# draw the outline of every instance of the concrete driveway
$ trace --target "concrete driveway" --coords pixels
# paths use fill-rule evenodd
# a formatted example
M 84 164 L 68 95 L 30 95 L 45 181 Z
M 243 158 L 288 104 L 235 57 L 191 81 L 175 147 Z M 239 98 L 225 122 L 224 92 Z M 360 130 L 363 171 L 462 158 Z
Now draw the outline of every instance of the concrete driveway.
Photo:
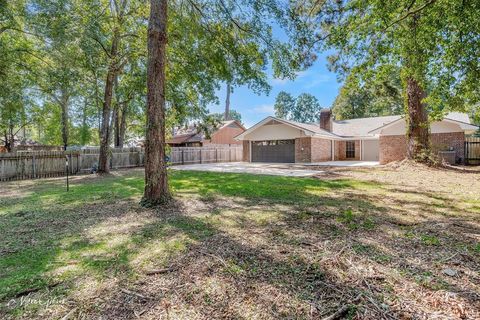
M 188 170 L 212 172 L 231 173 L 244 173 L 268 175 L 298 177 L 308 177 L 323 173 L 323 171 L 303 169 L 299 166 L 295 166 L 294 164 L 281 164 L 259 163 L 235 162 L 229 163 L 220 163 L 202 164 L 180 165 L 170 167 L 175 170 Z
M 327 162 L 311 163 L 306 164 L 304 165 L 311 166 L 324 166 L 343 167 L 370 167 L 379 166 L 379 162 L 377 161 L 325 161 Z

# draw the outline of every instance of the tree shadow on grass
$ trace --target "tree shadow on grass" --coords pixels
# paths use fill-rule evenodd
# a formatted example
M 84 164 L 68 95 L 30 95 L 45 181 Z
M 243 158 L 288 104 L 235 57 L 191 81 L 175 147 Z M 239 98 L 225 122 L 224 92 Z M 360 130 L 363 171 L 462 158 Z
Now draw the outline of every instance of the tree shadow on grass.
M 299 318 L 337 311 L 339 300 L 346 304 L 350 298 L 359 293 L 357 289 L 346 284 L 338 283 L 328 276 L 328 270 L 324 270 L 316 263 L 288 253 L 272 253 L 268 243 L 257 247 L 233 237 L 229 234 L 217 229 L 202 219 L 184 216 L 166 223 L 176 226 L 178 232 L 184 233 L 196 241 L 190 244 L 186 253 L 169 262 L 173 272 L 154 276 L 133 286 L 132 290 L 148 299 L 137 298 L 132 301 L 131 297 L 122 293 L 115 293 L 110 299 L 123 302 L 120 307 L 111 304 L 99 314 L 109 319 L 134 318 L 136 313 L 144 311 L 144 317 L 167 318 L 167 313 L 173 318 L 185 316 L 189 310 L 194 310 L 195 318 L 223 319 L 227 318 L 238 319 L 247 319 L 257 316 L 269 318 Z M 209 236 L 204 236 L 207 229 Z
M 68 275 L 74 278 L 92 276 L 107 280 L 112 278 L 116 280 L 104 291 L 97 292 L 94 296 L 100 295 L 104 299 L 116 294 L 134 278 L 143 277 L 137 273 L 142 269 L 135 265 L 135 261 L 139 255 L 148 253 L 153 263 L 158 266 L 169 264 L 171 259 L 180 255 L 180 260 L 195 257 L 190 263 L 197 266 L 186 273 L 191 275 L 211 258 L 209 251 L 211 246 L 218 245 L 220 249 L 233 250 L 231 260 L 227 266 L 222 264 L 222 268 L 232 269 L 227 274 L 238 272 L 241 261 L 236 261 L 236 256 L 246 252 L 250 258 L 245 262 L 248 266 L 258 260 L 263 262 L 260 266 L 259 276 L 263 279 L 270 270 L 278 272 L 266 281 L 257 283 L 254 291 L 250 290 L 243 295 L 243 299 L 248 300 L 251 293 L 261 297 L 261 286 L 269 284 L 274 292 L 284 295 L 285 302 L 293 297 L 296 304 L 304 308 L 311 305 L 311 301 L 297 294 L 301 291 L 309 297 L 313 294 L 312 288 L 308 293 L 304 287 L 315 288 L 299 279 L 290 285 L 300 269 L 302 274 L 307 274 L 312 267 L 301 261 L 285 270 L 285 261 L 281 260 L 277 262 L 263 251 L 234 240 L 204 219 L 190 216 L 192 209 L 179 205 L 169 208 L 170 213 L 160 212 L 147 217 L 147 220 L 119 232 L 126 234 L 124 239 L 114 239 L 112 245 L 107 233 L 104 238 L 94 238 L 104 224 L 122 223 L 122 219 L 131 209 L 138 210 L 137 206 L 124 202 L 117 204 L 105 204 L 100 215 L 94 206 L 85 210 L 78 216 L 72 211 L 43 213 L 41 217 L 33 217 L 23 216 L 32 223 L 18 223 L 28 230 L 35 224 L 42 227 L 32 236 L 21 239 L 33 241 L 28 247 L 39 256 L 29 256 L 31 263 L 39 265 L 35 270 L 28 265 L 23 269 L 6 271 L 15 273 L 10 279 L 13 285 L 9 285 L 9 290 L 4 292 L 4 298 L 10 298 L 25 289 L 33 287 L 46 288 L 49 282 L 46 277 L 60 269 L 67 268 Z M 119 310 L 113 305 L 107 305 L 106 317 L 115 318 L 133 318 L 134 314 L 123 314 L 128 306 L 121 306 Z M 154 252 L 157 243 L 162 246 L 167 240 L 180 238 L 180 250 Z M 299 313 L 296 306 L 285 309 L 276 304 L 277 309 L 269 312 L 274 316 L 306 314 L 306 309 Z M 219 309 L 209 307 L 212 303 L 204 295 L 202 304 L 184 302 L 191 308 L 205 310 L 221 310 L 228 311 L 227 305 Z M 78 283 L 69 284 L 71 279 L 65 278 L 66 286 L 64 293 L 67 297 L 77 290 Z M 265 301 L 261 303 L 252 303 L 252 311 L 262 314 Z M 27 282 L 19 281 L 15 276 L 19 273 L 23 274 Z M 241 206 L 245 205 L 245 199 L 237 198 Z M 14 261 L 19 261 L 15 253 L 9 257 Z M 83 306 L 79 309 L 89 312 L 89 306 Z M 236 312 L 239 318 L 243 312 L 240 307 Z M 18 254 L 25 254 L 26 250 L 19 248 Z M 108 309 L 113 308 L 122 314 L 122 316 Z M 214 237 L 216 244 L 206 241 Z M 229 280 L 228 284 L 233 286 L 239 280 L 233 282 Z M 44 247 L 49 248 L 47 253 L 41 252 Z M 218 318 L 223 318 L 222 313 L 217 313 Z M 247 279 L 255 276 L 249 276 L 244 282 L 249 286 Z M 291 288 L 285 291 L 284 284 Z M 181 257 L 183 252 L 187 253 L 184 258 Z M 217 272 L 223 275 L 223 269 Z M 112 297 L 113 302 L 119 297 Z M 58 221 L 60 216 L 64 221 Z M 83 297 L 87 302 L 89 297 Z
M 155 318 L 179 315 L 191 318 L 252 318 L 259 315 L 268 318 L 294 318 L 317 317 L 334 312 L 362 292 L 362 297 L 351 310 L 364 318 L 397 317 L 399 310 L 384 310 L 382 306 L 389 303 L 381 296 L 387 289 L 386 283 L 371 283 L 367 286 L 348 277 L 342 278 L 336 270 L 344 264 L 343 253 L 355 259 L 362 258 L 387 267 L 399 273 L 412 271 L 405 281 L 412 282 L 417 274 L 427 274 L 435 263 L 435 257 L 418 255 L 418 250 L 399 251 L 412 246 L 412 239 L 387 239 L 375 246 L 364 240 L 383 233 L 382 227 L 395 225 L 395 216 L 384 222 L 389 210 L 380 199 L 370 194 L 362 194 L 362 189 L 373 185 L 344 180 L 323 182 L 312 179 L 263 179 L 257 176 L 221 175 L 221 180 L 210 174 L 181 174 L 172 183 L 180 200 L 171 206 L 154 211 L 144 210 L 130 200 L 117 203 L 125 195 L 131 196 L 142 192 L 137 180 L 115 182 L 118 198 L 108 199 L 108 192 L 98 200 L 101 204 L 77 210 L 67 201 L 67 210 L 13 211 L 0 219 L 1 232 L 7 235 L 7 249 L 19 251 L 6 253 L 6 258 L 16 262 L 15 253 L 22 254 L 30 264 L 38 263 L 39 269 L 27 267 L 14 274 L 25 278 L 11 278 L 25 288 L 30 280 L 43 278 L 60 266 L 67 269 L 70 262 L 84 275 L 70 271 L 74 278 L 63 294 L 72 299 L 78 309 L 76 314 L 115 319 L 136 317 Z M 73 298 L 87 273 L 108 284 L 88 296 Z M 147 277 L 144 272 L 150 268 L 174 267 L 173 271 Z M 274 212 L 273 217 L 259 220 L 251 216 L 258 212 Z M 233 206 L 239 214 L 224 218 L 223 213 Z M 449 230 L 438 230 L 440 239 L 451 235 Z M 201 194 L 200 200 L 184 201 L 192 194 Z M 6 298 L 15 295 L 19 287 L 7 292 Z M 473 295 L 465 295 L 465 299 L 474 305 Z M 126 293 L 122 289 L 140 293 L 142 297 Z M 452 284 L 447 289 L 463 293 Z M 476 263 L 474 259 L 466 267 L 473 269 Z M 11 219 L 22 212 L 15 223 Z M 224 204 L 226 196 L 232 203 Z M 237 224 L 229 230 L 228 223 Z M 69 310 L 61 310 L 60 317 Z M 12 270 L 4 271 L 8 277 Z M 421 263 L 411 263 L 419 258 Z

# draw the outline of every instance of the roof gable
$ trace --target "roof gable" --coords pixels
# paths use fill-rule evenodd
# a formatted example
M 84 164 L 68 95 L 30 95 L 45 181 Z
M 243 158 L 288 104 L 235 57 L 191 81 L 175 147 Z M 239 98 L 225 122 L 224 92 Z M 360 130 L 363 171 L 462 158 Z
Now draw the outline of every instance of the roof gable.
M 320 128 L 319 125 L 304 123 L 297 122 L 289 120 L 282 119 L 271 116 L 269 116 L 256 124 L 241 134 L 235 137 L 236 140 L 243 140 L 245 136 L 253 132 L 262 126 L 269 125 L 276 125 L 280 124 L 287 125 L 300 130 L 304 131 L 306 135 L 314 136 L 313 135 L 328 137 L 332 137 L 333 138 L 337 136 L 325 130 Z
M 236 120 L 228 120 L 226 121 L 222 121 L 222 125 L 215 131 L 217 132 L 223 129 L 228 127 L 233 128 L 239 128 L 245 130 L 247 129 L 238 121 Z

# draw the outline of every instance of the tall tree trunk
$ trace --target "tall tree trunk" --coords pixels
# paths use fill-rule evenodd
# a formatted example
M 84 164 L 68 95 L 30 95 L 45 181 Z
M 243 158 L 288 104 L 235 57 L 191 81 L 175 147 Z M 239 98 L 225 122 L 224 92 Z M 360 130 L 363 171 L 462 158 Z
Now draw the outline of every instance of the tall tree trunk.
M 111 118 L 110 126 L 112 133 L 110 138 L 113 138 L 113 143 L 114 147 L 117 147 L 117 139 L 116 141 L 118 131 L 117 128 L 116 123 L 117 125 L 118 111 L 118 105 L 115 105 L 113 108 Z M 110 146 L 112 141 L 110 141 L 109 144 Z
M 62 135 L 63 149 L 66 150 L 68 146 L 69 135 L 68 120 L 69 118 L 68 113 L 68 109 L 69 97 L 65 90 L 62 89 L 61 98 L 60 96 L 61 112 L 61 125 Z
M 12 152 L 13 145 L 12 144 L 10 138 L 10 136 L 7 129 L 6 131 L 5 129 L 4 134 L 4 139 L 5 145 L 4 145 L 8 153 Z
M 422 161 L 427 160 L 429 154 L 430 146 L 428 117 L 426 111 L 425 105 L 422 101 L 426 96 L 424 91 L 418 82 L 413 77 L 407 78 L 407 86 L 406 91 L 408 115 L 407 120 L 407 155 L 409 159 L 419 160 Z
M 406 87 L 407 121 L 407 157 L 415 161 L 426 162 L 430 161 L 430 134 L 428 116 L 426 110 L 426 106 L 423 99 L 427 96 L 420 80 L 424 78 L 425 71 L 424 54 L 418 44 L 417 33 L 418 24 L 421 17 L 415 13 L 409 20 L 409 31 L 412 38 L 407 43 L 407 47 L 405 60 L 407 69 L 406 78 L 404 78 L 404 83 Z
M 121 112 L 120 123 L 118 138 L 118 147 L 123 148 L 125 139 L 126 127 L 127 108 L 128 104 L 126 103 L 125 102 L 122 106 Z
M 109 148 L 111 132 L 110 120 L 111 116 L 111 108 L 113 91 L 115 79 L 118 73 L 118 63 L 117 58 L 119 39 L 119 30 L 115 28 L 113 37 L 110 55 L 111 60 L 106 79 L 102 115 L 102 119 L 100 135 L 100 149 L 98 169 L 98 173 L 102 174 L 110 172 L 109 158 L 110 148 Z
M 114 86 L 115 90 L 115 106 L 114 104 L 112 119 L 111 126 L 113 134 L 113 144 L 115 148 L 118 148 L 119 132 L 119 123 L 120 119 L 121 106 L 123 102 L 120 102 L 119 86 L 118 81 L 118 75 L 115 79 Z
M 15 137 L 13 131 L 13 124 L 10 123 L 8 128 L 5 132 L 5 146 L 8 152 L 12 152 L 14 147 L 15 147 Z
M 231 83 L 229 82 L 227 82 L 227 86 L 226 99 L 225 107 L 224 120 L 230 120 L 230 101 L 231 87 Z
M 114 145 L 117 149 L 119 147 L 119 143 L 120 125 L 120 116 L 121 118 L 120 111 L 121 113 L 120 109 L 121 109 L 120 105 L 117 105 L 114 111 L 113 119 L 114 127 Z
M 84 98 L 84 104 L 82 110 L 82 121 L 80 139 L 80 144 L 84 146 L 85 145 L 88 143 L 89 132 L 88 134 L 89 128 L 87 122 L 87 115 L 88 99 L 86 98 Z
M 166 56 L 167 34 L 167 0 L 150 0 L 151 5 L 148 32 L 148 54 L 147 77 L 147 115 L 146 132 L 145 155 L 145 186 L 142 204 L 148 206 L 156 205 L 168 202 L 171 198 L 168 185 L 167 173 L 165 159 L 165 78 Z
M 97 112 L 97 116 L 98 134 L 99 140 L 101 140 L 101 109 L 99 105 L 99 100 L 100 100 L 99 96 L 98 83 L 98 77 L 96 72 L 94 71 L 92 71 L 95 79 L 95 87 L 94 91 L 95 97 L 95 104 Z

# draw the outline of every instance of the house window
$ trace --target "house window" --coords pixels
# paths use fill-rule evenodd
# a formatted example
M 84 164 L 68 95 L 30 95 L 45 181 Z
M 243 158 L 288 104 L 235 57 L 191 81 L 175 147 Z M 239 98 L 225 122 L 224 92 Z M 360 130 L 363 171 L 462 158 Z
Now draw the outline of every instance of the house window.
M 346 159 L 355 158 L 355 141 L 347 141 L 346 144 Z

